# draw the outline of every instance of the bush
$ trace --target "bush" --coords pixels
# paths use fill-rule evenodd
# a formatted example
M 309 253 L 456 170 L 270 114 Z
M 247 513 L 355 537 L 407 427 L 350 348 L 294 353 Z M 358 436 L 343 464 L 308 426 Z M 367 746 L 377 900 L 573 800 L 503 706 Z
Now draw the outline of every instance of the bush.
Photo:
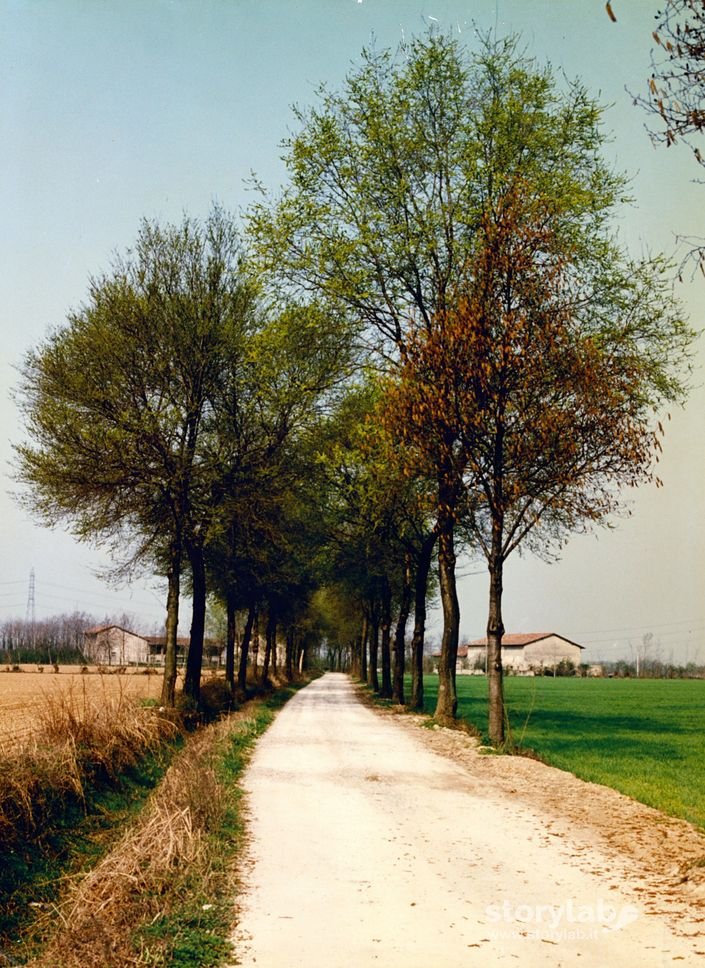
M 211 722 L 227 712 L 233 711 L 236 707 L 232 691 L 224 679 L 220 678 L 213 678 L 204 682 L 201 687 L 199 707 L 205 722 Z

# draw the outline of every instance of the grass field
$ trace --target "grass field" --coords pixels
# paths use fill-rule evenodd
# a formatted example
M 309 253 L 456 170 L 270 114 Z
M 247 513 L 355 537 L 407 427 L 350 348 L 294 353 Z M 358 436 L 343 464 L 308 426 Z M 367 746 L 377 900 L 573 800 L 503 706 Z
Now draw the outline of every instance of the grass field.
M 646 804 L 705 828 L 705 680 L 654 680 L 508 677 L 504 685 L 513 743 L 536 750 L 546 762 L 573 773 L 583 779 L 607 785 Z M 487 720 L 487 683 L 484 677 L 458 676 L 459 715 L 485 733 Z M 437 696 L 437 676 L 424 677 L 426 710 L 433 713 Z

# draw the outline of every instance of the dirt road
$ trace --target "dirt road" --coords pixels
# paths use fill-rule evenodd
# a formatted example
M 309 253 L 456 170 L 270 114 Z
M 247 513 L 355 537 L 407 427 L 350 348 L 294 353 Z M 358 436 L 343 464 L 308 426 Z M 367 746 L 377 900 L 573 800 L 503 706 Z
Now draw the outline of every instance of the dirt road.
M 250 862 L 235 940 L 239 964 L 252 968 L 362 968 L 374 964 L 389 968 L 460 968 L 495 965 L 644 968 L 705 963 L 705 939 L 696 928 L 685 938 L 666 917 L 640 906 L 641 884 L 613 859 L 570 835 L 552 837 L 540 812 L 513 797 L 480 790 L 466 769 L 429 750 L 413 732 L 363 706 L 347 676 L 326 674 L 292 699 L 260 742 L 246 777 L 252 834 Z

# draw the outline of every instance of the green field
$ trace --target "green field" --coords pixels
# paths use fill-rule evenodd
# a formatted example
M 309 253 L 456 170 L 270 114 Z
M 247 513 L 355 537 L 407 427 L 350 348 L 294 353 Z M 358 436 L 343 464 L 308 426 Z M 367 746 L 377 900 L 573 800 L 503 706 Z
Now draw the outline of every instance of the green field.
M 505 690 L 513 743 L 535 750 L 548 763 L 571 772 L 584 779 L 604 784 L 665 812 L 705 827 L 705 680 L 658 680 L 506 677 Z M 458 676 L 459 715 L 485 733 L 487 720 L 486 679 L 480 676 Z M 427 712 L 435 708 L 438 680 L 436 676 L 424 677 Z

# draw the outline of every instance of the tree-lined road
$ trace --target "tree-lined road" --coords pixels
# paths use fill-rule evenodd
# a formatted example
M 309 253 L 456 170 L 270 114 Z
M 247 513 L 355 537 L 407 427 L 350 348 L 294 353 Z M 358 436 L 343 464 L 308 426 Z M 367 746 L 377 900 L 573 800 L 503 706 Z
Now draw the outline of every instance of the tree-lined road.
M 346 675 L 326 674 L 292 699 L 260 742 L 246 777 L 252 839 L 236 937 L 238 963 L 251 968 L 347 968 L 378 964 L 387 968 L 424 966 L 529 965 L 640 968 L 693 962 L 697 945 L 673 934 L 666 921 L 640 911 L 625 873 L 604 856 L 569 838 L 550 837 L 539 814 L 509 798 L 478 796 L 466 771 L 425 748 L 412 733 L 363 705 Z

